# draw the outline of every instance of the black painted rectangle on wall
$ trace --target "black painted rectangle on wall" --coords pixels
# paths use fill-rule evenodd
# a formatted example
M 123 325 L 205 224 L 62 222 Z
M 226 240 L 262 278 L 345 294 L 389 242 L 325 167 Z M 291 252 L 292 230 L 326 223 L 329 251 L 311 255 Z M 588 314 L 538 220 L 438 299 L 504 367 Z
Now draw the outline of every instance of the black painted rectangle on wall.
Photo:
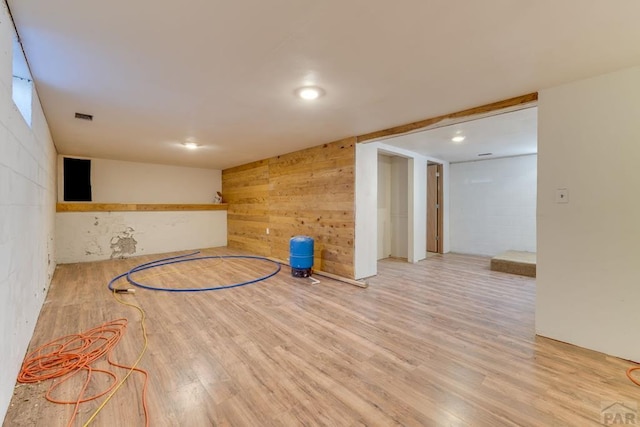
M 65 157 L 63 164 L 63 179 L 64 201 L 92 201 L 91 188 L 91 160 L 70 158 Z

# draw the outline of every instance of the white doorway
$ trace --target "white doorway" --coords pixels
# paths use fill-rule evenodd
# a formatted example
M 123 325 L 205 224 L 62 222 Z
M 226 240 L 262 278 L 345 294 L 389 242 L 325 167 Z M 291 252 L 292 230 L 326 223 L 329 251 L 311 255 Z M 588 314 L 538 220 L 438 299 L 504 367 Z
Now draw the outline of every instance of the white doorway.
M 408 158 L 378 153 L 377 214 L 378 234 L 377 245 L 377 260 L 390 257 L 407 259 L 408 255 L 409 206 L 408 175 Z
M 397 155 L 408 159 L 408 228 L 407 261 L 413 263 L 425 258 L 427 253 L 427 163 L 432 162 L 443 164 L 443 185 L 442 254 L 451 251 L 484 255 L 476 249 L 453 247 L 452 242 L 459 242 L 456 237 L 471 236 L 470 230 L 478 230 L 478 221 L 488 233 L 489 238 L 475 239 L 484 245 L 495 238 L 501 239 L 509 234 L 502 228 L 512 231 L 513 216 L 521 218 L 521 206 L 510 206 L 506 209 L 501 209 L 502 201 L 487 203 L 494 199 L 479 190 L 493 191 L 500 180 L 488 174 L 497 171 L 492 162 L 484 162 L 491 159 L 501 163 L 505 159 L 519 158 L 525 156 L 537 156 L 537 109 L 533 103 L 516 105 L 499 111 L 494 109 L 483 113 L 464 115 L 441 122 L 436 120 L 429 128 L 381 138 L 374 141 L 356 144 L 356 192 L 354 272 L 357 279 L 375 275 L 377 271 L 377 260 L 393 251 L 388 250 L 389 239 L 393 237 L 390 214 L 384 211 L 385 219 L 378 224 L 378 154 Z M 466 207 L 458 204 L 458 212 L 468 213 L 477 225 L 451 224 L 454 213 L 451 176 L 454 167 L 458 173 L 464 169 L 467 162 L 490 166 L 478 174 L 464 178 L 464 185 L 473 188 L 472 194 L 485 205 Z M 512 191 L 511 183 L 522 183 L 522 174 L 516 176 L 507 176 L 506 182 L 510 185 L 504 193 L 511 201 L 516 200 L 509 195 L 514 192 L 522 193 L 523 185 Z M 515 230 L 520 236 L 535 235 L 535 225 L 522 232 Z M 498 227 L 492 226 L 487 218 L 497 218 Z M 510 248 L 516 245 L 512 239 L 506 242 Z M 385 236 L 385 223 L 389 228 Z M 526 212 L 536 212 L 534 207 Z M 379 229 L 383 234 L 379 239 Z

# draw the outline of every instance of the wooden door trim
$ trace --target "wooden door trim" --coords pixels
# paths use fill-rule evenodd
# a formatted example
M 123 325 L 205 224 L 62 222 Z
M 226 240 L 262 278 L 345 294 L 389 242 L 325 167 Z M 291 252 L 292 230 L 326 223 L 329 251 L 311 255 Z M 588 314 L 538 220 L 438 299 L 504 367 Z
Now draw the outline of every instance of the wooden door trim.
M 443 165 L 438 163 L 432 163 L 427 165 L 427 186 L 426 191 L 427 195 L 426 206 L 427 217 L 426 250 L 427 252 L 444 253 L 443 243 L 444 239 L 444 229 L 443 225 L 444 213 L 444 202 L 443 184 L 444 178 L 443 169 Z M 437 206 L 435 216 L 436 219 L 435 230 L 431 231 L 438 237 L 435 240 L 435 248 L 431 244 L 431 248 L 436 250 L 430 252 L 430 243 L 433 243 L 433 236 L 430 236 L 429 218 L 431 207 L 430 202 L 434 201 L 429 195 L 430 182 L 431 176 L 430 170 L 433 171 L 430 167 L 435 167 L 436 184 L 435 191 L 435 203 Z
M 427 204 L 426 209 L 427 218 L 426 231 L 426 252 L 439 252 L 439 248 L 438 239 L 434 236 L 438 236 L 439 230 L 438 224 L 439 216 L 437 213 L 438 210 L 433 207 L 439 203 L 438 190 L 438 182 L 437 175 L 439 170 L 437 164 L 427 164 L 427 170 L 426 177 L 427 181 L 426 190 L 426 200 Z
M 438 238 L 437 245 L 438 253 L 442 254 L 444 253 L 443 249 L 444 233 L 443 235 L 444 202 L 443 182 L 444 178 L 443 169 L 443 164 L 437 164 L 437 170 L 438 176 L 437 185 L 438 187 L 437 192 L 438 210 L 437 208 L 438 222 Z

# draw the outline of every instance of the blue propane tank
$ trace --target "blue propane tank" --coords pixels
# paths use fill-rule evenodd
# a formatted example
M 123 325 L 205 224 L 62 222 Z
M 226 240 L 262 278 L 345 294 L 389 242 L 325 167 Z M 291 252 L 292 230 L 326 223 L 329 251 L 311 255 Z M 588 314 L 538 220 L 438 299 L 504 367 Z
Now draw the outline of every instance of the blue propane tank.
M 311 277 L 314 253 L 314 239 L 308 236 L 295 236 L 290 239 L 290 257 L 291 273 L 293 277 Z

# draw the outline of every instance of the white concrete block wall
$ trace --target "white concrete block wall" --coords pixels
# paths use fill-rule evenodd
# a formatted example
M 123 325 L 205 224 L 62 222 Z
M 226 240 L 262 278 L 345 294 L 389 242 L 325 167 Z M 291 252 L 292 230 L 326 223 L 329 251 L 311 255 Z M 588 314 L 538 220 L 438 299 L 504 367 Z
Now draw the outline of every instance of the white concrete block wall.
M 536 211 L 537 177 L 537 155 L 524 156 L 450 164 L 450 221 L 451 252 L 492 256 L 507 250 L 536 252 Z
M 56 214 L 56 255 L 58 263 L 83 262 L 169 252 L 174 251 L 226 246 L 227 242 L 227 211 L 160 211 L 158 212 L 60 212 Z
M 13 393 L 14 384 L 31 337 L 55 268 L 53 243 L 56 193 L 56 152 L 37 97 L 34 91 L 32 114 L 32 128 L 28 127 L 12 100 L 12 47 L 13 27 L 4 2 L 0 6 L 0 335 L 0 359 L 3 365 L 0 371 L 0 417 L 4 417 Z

